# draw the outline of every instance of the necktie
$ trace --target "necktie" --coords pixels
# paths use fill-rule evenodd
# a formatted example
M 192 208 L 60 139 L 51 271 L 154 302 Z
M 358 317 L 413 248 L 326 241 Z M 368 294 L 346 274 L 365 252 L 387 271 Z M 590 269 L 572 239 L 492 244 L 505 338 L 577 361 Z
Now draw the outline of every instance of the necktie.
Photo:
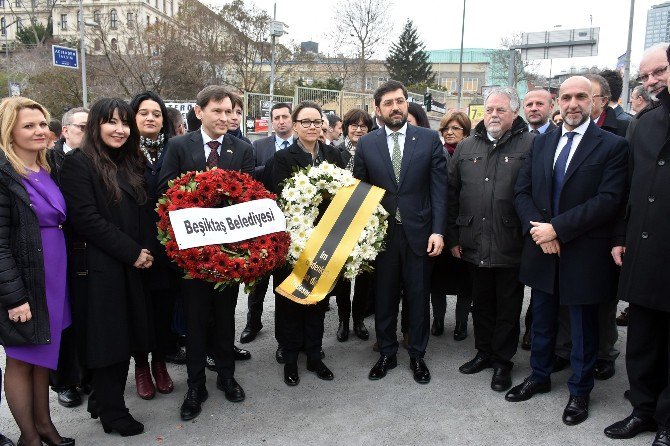
M 217 167 L 219 158 L 218 149 L 220 144 L 217 140 L 212 140 L 207 143 L 211 150 L 207 159 L 207 167 L 211 169 Z
M 537 135 L 541 133 L 536 129 L 532 129 L 530 133 Z
M 282 149 L 286 149 L 289 145 L 288 141 L 283 141 L 281 145 L 282 147 Z
M 395 176 L 399 184 L 401 167 L 402 157 L 398 140 L 399 136 L 399 132 L 392 132 L 391 136 L 394 142 L 392 153 L 392 163 Z M 400 224 L 401 218 L 399 209 L 397 209 L 395 218 Z
M 567 167 L 568 158 L 572 145 L 573 139 L 577 132 L 568 132 L 564 135 L 568 138 L 566 145 L 562 149 L 557 158 L 554 166 L 552 200 L 552 210 L 554 216 L 558 214 L 559 206 L 559 199 Z

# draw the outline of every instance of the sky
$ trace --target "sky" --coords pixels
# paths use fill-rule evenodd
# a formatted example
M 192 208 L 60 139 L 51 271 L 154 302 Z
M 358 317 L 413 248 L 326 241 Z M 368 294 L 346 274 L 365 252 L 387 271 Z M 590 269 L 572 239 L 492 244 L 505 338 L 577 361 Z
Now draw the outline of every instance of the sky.
M 599 56 L 568 59 L 554 59 L 552 64 L 547 61 L 539 62 L 533 70 L 540 74 L 549 75 L 550 67 L 554 75 L 574 67 L 593 66 L 615 68 L 618 57 L 626 51 L 631 0 L 625 0 L 466 0 L 466 10 L 464 46 L 472 48 L 499 48 L 501 39 L 517 33 L 553 30 L 558 25 L 563 29 L 591 27 L 600 27 Z M 385 58 L 391 45 L 398 37 L 406 20 L 412 19 L 427 50 L 460 48 L 461 25 L 463 0 L 414 0 L 404 3 L 396 0 L 389 2 L 388 12 L 394 27 L 388 31 L 389 40 L 377 51 L 380 58 Z M 273 15 L 273 4 L 277 4 L 277 19 L 289 25 L 288 34 L 280 38 L 280 43 L 300 42 L 310 40 L 318 42 L 320 52 L 335 53 L 326 35 L 334 29 L 337 19 L 336 2 L 323 1 L 319 2 L 296 0 L 244 0 L 248 4 L 253 4 Z M 635 73 L 643 51 L 647 12 L 652 5 L 663 3 L 663 0 L 636 0 L 632 41 L 631 72 Z M 214 6 L 222 4 L 224 0 L 208 0 Z

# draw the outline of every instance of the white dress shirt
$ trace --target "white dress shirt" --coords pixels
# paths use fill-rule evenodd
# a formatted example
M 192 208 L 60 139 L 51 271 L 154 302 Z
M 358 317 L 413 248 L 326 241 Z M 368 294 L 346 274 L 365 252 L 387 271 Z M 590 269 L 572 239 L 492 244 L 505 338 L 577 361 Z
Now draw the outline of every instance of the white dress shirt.
M 566 165 L 566 171 L 576 150 L 579 145 L 584 134 L 589 125 L 591 120 L 589 118 L 583 123 L 571 132 L 575 132 Z M 563 147 L 567 144 L 568 137 L 564 135 L 571 130 L 567 130 L 565 126 L 561 127 L 562 134 L 557 147 L 555 151 L 554 160 L 554 166 Z
M 69 152 L 74 149 L 69 146 L 68 146 L 66 142 L 63 142 L 62 149 L 63 147 L 63 152 L 67 154 Z
M 391 134 L 394 133 L 398 133 L 398 143 L 400 148 L 401 158 L 404 151 L 405 140 L 407 129 L 407 123 L 405 123 L 402 128 L 396 131 L 391 130 L 386 126 L 384 129 L 386 133 L 387 137 L 387 144 L 391 158 L 393 160 L 393 156 L 394 140 Z
M 211 151 L 211 149 L 208 144 L 209 142 L 214 140 L 206 134 L 202 127 L 201 127 L 200 131 L 203 139 L 203 144 L 205 155 L 205 160 L 207 160 Z M 218 139 L 215 140 L 219 142 L 219 147 L 217 151 L 218 154 L 221 155 L 221 150 L 223 139 L 225 135 L 221 135 Z
M 294 140 L 293 135 L 286 139 L 285 140 L 276 135 L 275 136 L 275 147 L 276 151 L 283 150 L 281 149 L 287 148 L 293 144 Z M 289 143 L 284 148 L 284 144 L 285 141 Z

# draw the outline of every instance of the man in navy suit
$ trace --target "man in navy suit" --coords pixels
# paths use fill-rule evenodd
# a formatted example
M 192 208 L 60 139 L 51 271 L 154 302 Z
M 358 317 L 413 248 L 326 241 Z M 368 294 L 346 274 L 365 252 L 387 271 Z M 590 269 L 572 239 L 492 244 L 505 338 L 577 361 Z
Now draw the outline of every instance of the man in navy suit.
M 362 137 L 357 146 L 353 172 L 356 178 L 387 190 L 381 204 L 390 213 L 386 250 L 381 252 L 376 259 L 376 307 L 375 320 L 377 340 L 381 357 L 370 371 L 369 378 L 375 380 L 383 378 L 389 370 L 397 365 L 396 355 L 398 347 L 396 335 L 398 305 L 401 286 L 404 288 L 409 311 L 409 344 L 410 366 L 417 383 L 429 383 L 430 373 L 423 359 L 429 338 L 429 299 L 432 258 L 441 253 L 444 246 L 443 236 L 446 228 L 447 171 L 443 148 L 436 131 L 407 125 L 408 106 L 406 89 L 403 84 L 391 80 L 379 87 L 374 94 L 376 113 L 383 121 L 385 126 Z
M 197 417 L 201 410 L 201 405 L 208 397 L 205 381 L 207 330 L 210 320 L 214 319 L 212 350 L 218 376 L 217 387 L 224 392 L 227 399 L 233 402 L 243 401 L 245 397 L 243 389 L 235 380 L 234 334 L 235 328 L 234 318 L 239 286 L 229 286 L 220 291 L 215 290 L 212 284 L 203 280 L 182 280 L 187 331 L 187 360 L 188 390 L 181 408 L 181 418 L 186 421 Z M 252 175 L 254 168 L 252 146 L 227 134 L 228 122 L 233 112 L 232 93 L 220 86 L 209 86 L 200 91 L 196 98 L 195 112 L 202 125 L 199 130 L 171 139 L 167 147 L 159 179 L 159 192 L 163 193 L 167 189 L 169 181 L 189 171 L 201 171 L 215 167 L 222 169 L 239 171 Z
M 559 305 L 567 306 L 570 316 L 572 344 L 571 363 L 573 373 L 568 382 L 570 397 L 563 414 L 563 422 L 568 425 L 577 425 L 588 417 L 589 396 L 594 384 L 594 369 L 598 348 L 598 305 L 616 296 L 616 271 L 610 258 L 613 225 L 624 196 L 627 168 L 628 144 L 624 139 L 602 130 L 590 119 L 593 91 L 589 80 L 581 76 L 573 76 L 562 83 L 559 93 L 559 105 L 563 121 L 562 129 L 535 137 L 530 154 L 519 174 L 515 190 L 515 207 L 523 226 L 525 241 L 521 260 L 520 281 L 532 288 L 533 314 L 531 357 L 532 374 L 521 384 L 511 389 L 506 396 L 507 401 L 525 401 L 535 394 L 550 392 Z

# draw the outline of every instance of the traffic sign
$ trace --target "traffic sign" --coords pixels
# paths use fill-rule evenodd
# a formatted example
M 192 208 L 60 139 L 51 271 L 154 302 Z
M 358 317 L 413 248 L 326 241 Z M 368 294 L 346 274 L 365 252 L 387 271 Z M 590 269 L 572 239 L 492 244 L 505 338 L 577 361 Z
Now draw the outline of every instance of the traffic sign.
M 76 49 L 56 45 L 52 45 L 52 57 L 53 65 L 56 66 L 77 69 L 78 67 L 78 54 Z

